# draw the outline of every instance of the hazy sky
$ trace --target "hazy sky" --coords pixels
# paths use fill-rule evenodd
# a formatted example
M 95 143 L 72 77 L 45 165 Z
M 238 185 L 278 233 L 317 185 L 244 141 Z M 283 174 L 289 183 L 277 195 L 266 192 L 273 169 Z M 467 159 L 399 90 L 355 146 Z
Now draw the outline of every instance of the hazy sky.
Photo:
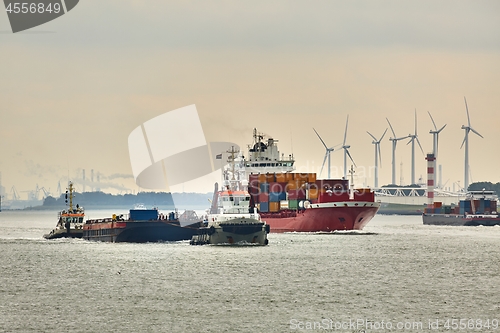
M 358 184 L 373 185 L 373 175 L 366 172 L 374 163 L 374 149 L 367 131 L 379 137 L 388 126 L 385 117 L 389 118 L 398 136 L 408 135 L 414 129 L 413 116 L 417 109 L 419 138 L 426 153 L 432 150 L 431 122 L 426 111 L 431 112 L 438 126 L 447 124 L 440 137 L 440 160 L 443 170 L 443 181 L 449 186 L 464 179 L 464 151 L 460 147 L 464 134 L 460 127 L 467 123 L 464 95 L 468 102 L 472 127 L 483 135 L 484 139 L 471 134 L 470 147 L 471 181 L 499 182 L 500 40 L 500 1 L 177 1 L 110 0 L 99 2 L 82 0 L 71 12 L 53 21 L 22 33 L 12 34 L 6 13 L 0 11 L 0 169 L 3 185 L 8 193 L 13 185 L 23 197 L 37 185 L 55 192 L 59 180 L 64 188 L 68 177 L 76 181 L 84 168 L 89 179 L 91 169 L 100 174 L 105 192 L 135 190 L 126 139 L 133 129 L 156 115 L 195 103 L 208 141 L 232 141 L 244 147 L 251 142 L 253 127 L 280 140 L 281 152 L 295 154 L 298 170 L 319 171 L 325 152 L 313 129 L 317 130 L 329 146 L 342 143 L 346 117 L 350 117 L 347 140 L 358 169 Z M 411 145 L 402 140 L 397 147 L 397 182 L 402 168 L 404 185 L 410 182 Z M 388 132 L 382 143 L 382 165 L 379 184 L 391 182 L 391 145 Z M 332 154 L 332 175 L 342 175 L 343 153 L 338 151 Z M 423 154 L 417 149 L 417 177 L 426 177 L 426 164 Z M 211 182 L 203 182 L 196 188 L 184 189 L 202 192 L 211 191 Z

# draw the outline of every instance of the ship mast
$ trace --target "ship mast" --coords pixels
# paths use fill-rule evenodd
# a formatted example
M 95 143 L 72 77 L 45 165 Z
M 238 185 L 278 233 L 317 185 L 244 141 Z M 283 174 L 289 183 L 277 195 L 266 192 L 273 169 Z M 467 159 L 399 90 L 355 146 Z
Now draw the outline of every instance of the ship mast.
M 68 186 L 69 196 L 69 212 L 72 212 L 73 210 L 73 201 L 72 203 L 73 195 L 73 183 L 71 182 L 70 181 Z

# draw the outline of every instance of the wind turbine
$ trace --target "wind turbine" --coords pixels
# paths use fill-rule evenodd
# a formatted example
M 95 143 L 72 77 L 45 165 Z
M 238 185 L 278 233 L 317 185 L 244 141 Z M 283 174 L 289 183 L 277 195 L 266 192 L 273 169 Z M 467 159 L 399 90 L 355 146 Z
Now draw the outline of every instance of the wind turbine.
M 419 141 L 417 133 L 417 119 L 416 108 L 415 110 L 415 129 L 414 134 L 410 134 L 407 136 L 411 139 L 410 140 L 407 144 L 412 143 L 412 150 L 411 171 L 411 185 L 415 184 L 415 141 L 417 142 L 423 154 L 424 154 L 423 149 Z
M 390 127 L 393 134 L 393 137 L 388 139 L 393 142 L 392 143 L 392 184 L 395 185 L 396 183 L 396 156 L 395 156 L 397 141 L 402 140 L 408 138 L 408 136 L 397 138 L 392 126 L 387 117 L 386 119 Z
M 436 125 L 430 112 L 428 110 L 428 113 L 434 126 L 435 131 L 431 130 L 428 132 L 433 135 L 433 153 L 436 159 L 437 159 L 438 147 L 438 141 L 439 133 L 445 128 L 447 124 L 446 124 L 443 126 L 438 130 Z
M 348 179 L 346 178 L 347 174 L 347 156 L 349 156 L 355 167 L 356 165 L 350 153 L 349 152 L 350 145 L 346 145 L 347 130 L 348 126 L 348 122 L 349 116 L 347 116 L 346 125 L 343 143 L 341 148 L 344 149 L 344 179 Z
M 381 163 L 381 158 L 380 143 L 387 131 L 387 127 L 383 134 L 379 140 L 376 139 L 376 137 L 367 131 L 367 132 L 373 139 L 372 144 L 376 145 L 375 146 L 375 173 L 374 188 L 378 190 L 378 164 L 380 159 L 380 165 Z
M 470 120 L 466 98 L 464 97 L 468 121 L 468 126 L 462 125 L 461 129 L 465 129 L 465 136 L 463 141 L 461 147 L 462 148 L 465 142 L 465 168 L 464 187 L 465 191 L 467 191 L 469 184 L 469 166 L 468 145 L 468 136 L 470 131 L 471 131 L 476 134 L 482 138 L 485 138 L 470 126 Z
M 328 148 L 327 146 L 316 130 L 313 127 L 313 129 L 324 146 L 326 150 L 325 156 L 323 161 L 321 169 L 320 174 L 321 175 L 326 159 L 328 158 L 328 179 L 332 179 L 330 177 L 330 153 L 335 150 L 334 149 L 333 147 Z

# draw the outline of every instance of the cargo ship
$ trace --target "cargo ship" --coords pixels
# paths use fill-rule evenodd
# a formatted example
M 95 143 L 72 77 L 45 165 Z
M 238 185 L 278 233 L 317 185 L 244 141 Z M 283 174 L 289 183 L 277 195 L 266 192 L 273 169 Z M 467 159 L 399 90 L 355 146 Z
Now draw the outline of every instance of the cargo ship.
M 248 181 L 248 191 L 250 195 L 250 208 L 255 208 L 270 227 L 270 231 L 274 233 L 291 232 L 331 232 L 341 230 L 361 230 L 375 216 L 381 204 L 376 202 L 374 192 L 368 188 L 355 189 L 350 187 L 348 179 L 317 179 L 316 173 L 296 173 L 293 155 L 281 156 L 277 146 L 278 141 L 268 137 L 266 142 L 263 135 L 254 130 L 254 141 L 249 147 L 247 158 L 243 161 Z
M 176 212 L 171 212 L 165 215 L 159 212 L 157 208 L 147 209 L 144 207 L 140 206 L 133 209 L 129 210 L 129 214 L 113 215 L 112 217 L 100 219 L 88 219 L 83 227 L 83 239 L 92 241 L 115 242 L 128 242 L 139 243 L 169 241 L 175 241 L 190 240 L 193 235 L 197 234 L 198 229 L 201 225 L 201 220 L 194 211 L 186 210 L 181 216 Z
M 42 236 L 46 239 L 69 238 L 82 238 L 83 232 L 83 227 L 85 215 L 84 208 L 79 206 L 80 205 L 73 206 L 74 190 L 73 183 L 70 181 L 65 195 L 65 200 L 68 206 L 68 208 L 58 213 L 58 221 L 55 228 L 48 234 Z
M 432 207 L 426 208 L 423 214 L 423 224 L 428 225 L 472 226 L 489 226 L 500 225 L 500 217 L 497 211 L 497 202 L 498 198 L 495 192 L 483 190 L 484 191 L 470 191 L 464 200 L 460 200 L 458 205 L 444 205 L 440 202 L 433 202 Z

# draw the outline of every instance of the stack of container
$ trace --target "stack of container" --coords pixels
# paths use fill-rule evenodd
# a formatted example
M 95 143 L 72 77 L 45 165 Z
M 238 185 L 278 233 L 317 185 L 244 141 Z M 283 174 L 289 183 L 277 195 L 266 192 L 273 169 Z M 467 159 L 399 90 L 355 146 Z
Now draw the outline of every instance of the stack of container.
M 267 173 L 265 174 L 251 174 L 249 177 L 249 192 L 255 206 L 263 213 L 274 212 L 278 212 L 282 210 L 296 210 L 302 208 L 301 202 L 307 200 L 313 203 L 336 202 L 345 201 L 349 201 L 349 184 L 347 180 L 338 179 L 336 180 L 316 180 L 316 173 Z M 369 189 L 361 189 L 354 192 L 355 200 L 374 202 L 374 193 Z

